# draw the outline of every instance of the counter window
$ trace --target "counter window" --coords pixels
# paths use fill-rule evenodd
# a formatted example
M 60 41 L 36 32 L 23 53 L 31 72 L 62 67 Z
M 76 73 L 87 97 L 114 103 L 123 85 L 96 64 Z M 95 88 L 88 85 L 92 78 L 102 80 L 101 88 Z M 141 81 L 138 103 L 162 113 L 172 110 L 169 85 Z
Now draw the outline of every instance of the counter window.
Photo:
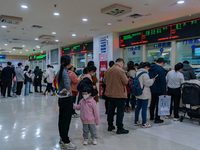
M 200 65 L 200 39 L 188 39 L 190 40 L 186 40 L 178 42 L 177 43 L 177 62 L 182 62 L 186 60 L 190 62 L 191 65 Z
M 172 47 L 171 46 L 171 42 L 166 42 L 168 43 L 159 43 L 148 45 L 147 46 L 147 61 L 151 63 L 158 61 L 156 60 L 161 57 L 165 59 L 166 63 L 165 64 L 166 66 L 170 66 L 171 64 L 171 51 Z
M 88 63 L 90 61 L 93 61 L 93 53 L 88 53 L 87 55 L 88 59 Z
M 129 61 L 133 61 L 135 63 L 139 63 L 143 61 L 143 55 L 142 46 L 136 46 L 134 47 L 129 47 L 125 48 L 124 53 L 124 58 L 126 65 Z
M 85 68 L 85 54 L 80 54 L 76 55 L 76 60 L 77 68 Z

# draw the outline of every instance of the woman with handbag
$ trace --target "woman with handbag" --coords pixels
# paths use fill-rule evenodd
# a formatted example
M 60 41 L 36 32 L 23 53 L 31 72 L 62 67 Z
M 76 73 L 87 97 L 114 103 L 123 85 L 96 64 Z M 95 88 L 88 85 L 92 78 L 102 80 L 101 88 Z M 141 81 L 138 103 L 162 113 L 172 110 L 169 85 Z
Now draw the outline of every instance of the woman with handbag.
M 25 87 L 25 91 L 24 96 L 29 96 L 30 88 L 30 80 L 32 76 L 33 75 L 30 75 L 28 71 L 29 67 L 30 66 L 25 66 L 24 72 L 24 76 L 25 80 L 24 81 Z

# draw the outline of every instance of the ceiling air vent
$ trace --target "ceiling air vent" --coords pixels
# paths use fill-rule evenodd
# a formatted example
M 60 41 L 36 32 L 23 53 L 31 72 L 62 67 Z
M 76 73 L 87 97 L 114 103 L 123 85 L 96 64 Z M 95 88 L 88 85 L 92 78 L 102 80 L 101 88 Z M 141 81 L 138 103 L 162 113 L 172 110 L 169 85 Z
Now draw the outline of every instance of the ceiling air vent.
M 105 8 L 101 9 L 101 13 L 117 17 L 120 16 L 124 15 L 131 12 L 133 10 L 131 9 L 133 8 L 129 7 L 119 4 L 115 4 L 111 5 Z
M 39 39 L 48 40 L 49 40 L 55 39 L 55 36 L 49 35 L 43 35 L 39 36 Z
M 6 50 L 4 49 L 0 49 L 0 52 L 4 52 Z
M 39 29 L 43 28 L 43 26 L 37 25 L 33 25 L 30 27 L 34 28 Z
M 138 14 L 133 14 L 128 17 L 135 18 L 139 18 L 143 16 L 144 15 Z
M 58 43 L 54 41 L 45 41 L 40 43 L 43 45 L 56 45 Z
M 20 50 L 24 49 L 21 47 L 12 47 L 12 49 Z

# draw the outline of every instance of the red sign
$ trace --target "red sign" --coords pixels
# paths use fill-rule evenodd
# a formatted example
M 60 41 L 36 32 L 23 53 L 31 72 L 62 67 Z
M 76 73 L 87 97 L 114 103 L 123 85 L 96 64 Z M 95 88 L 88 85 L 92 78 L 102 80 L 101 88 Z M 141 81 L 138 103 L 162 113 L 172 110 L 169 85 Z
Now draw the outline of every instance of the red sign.
M 99 81 L 99 95 L 102 99 L 103 93 L 102 80 L 105 72 L 107 69 L 107 61 L 100 61 L 99 74 L 100 81 L 99 79 L 100 83 Z

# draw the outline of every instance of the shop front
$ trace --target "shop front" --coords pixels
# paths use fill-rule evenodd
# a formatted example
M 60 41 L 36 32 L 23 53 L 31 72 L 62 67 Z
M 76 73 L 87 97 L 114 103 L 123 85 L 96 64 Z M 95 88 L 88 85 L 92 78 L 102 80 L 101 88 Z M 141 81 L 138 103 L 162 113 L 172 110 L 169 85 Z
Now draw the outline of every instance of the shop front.
M 163 57 L 166 61 L 165 68 L 170 69 L 174 69 L 175 63 L 182 62 L 186 60 L 190 62 L 190 64 L 194 69 L 196 76 L 200 78 L 200 19 L 191 20 L 164 26 L 137 32 L 123 35 L 120 36 L 120 46 L 123 50 L 123 56 L 126 63 L 131 60 L 135 62 L 135 63 L 139 63 L 143 61 L 147 61 L 151 63 L 155 62 L 158 58 Z
M 86 67 L 86 66 L 89 61 L 93 61 L 93 42 L 88 42 L 90 43 L 81 44 L 69 47 L 63 47 L 62 50 L 62 55 L 69 55 L 71 59 L 72 64 L 78 69 L 76 70 L 81 70 Z
M 45 70 L 46 68 L 46 53 L 40 53 L 42 54 L 37 54 L 29 56 L 30 66 L 31 70 L 34 70 L 36 66 L 39 66 L 40 69 Z

